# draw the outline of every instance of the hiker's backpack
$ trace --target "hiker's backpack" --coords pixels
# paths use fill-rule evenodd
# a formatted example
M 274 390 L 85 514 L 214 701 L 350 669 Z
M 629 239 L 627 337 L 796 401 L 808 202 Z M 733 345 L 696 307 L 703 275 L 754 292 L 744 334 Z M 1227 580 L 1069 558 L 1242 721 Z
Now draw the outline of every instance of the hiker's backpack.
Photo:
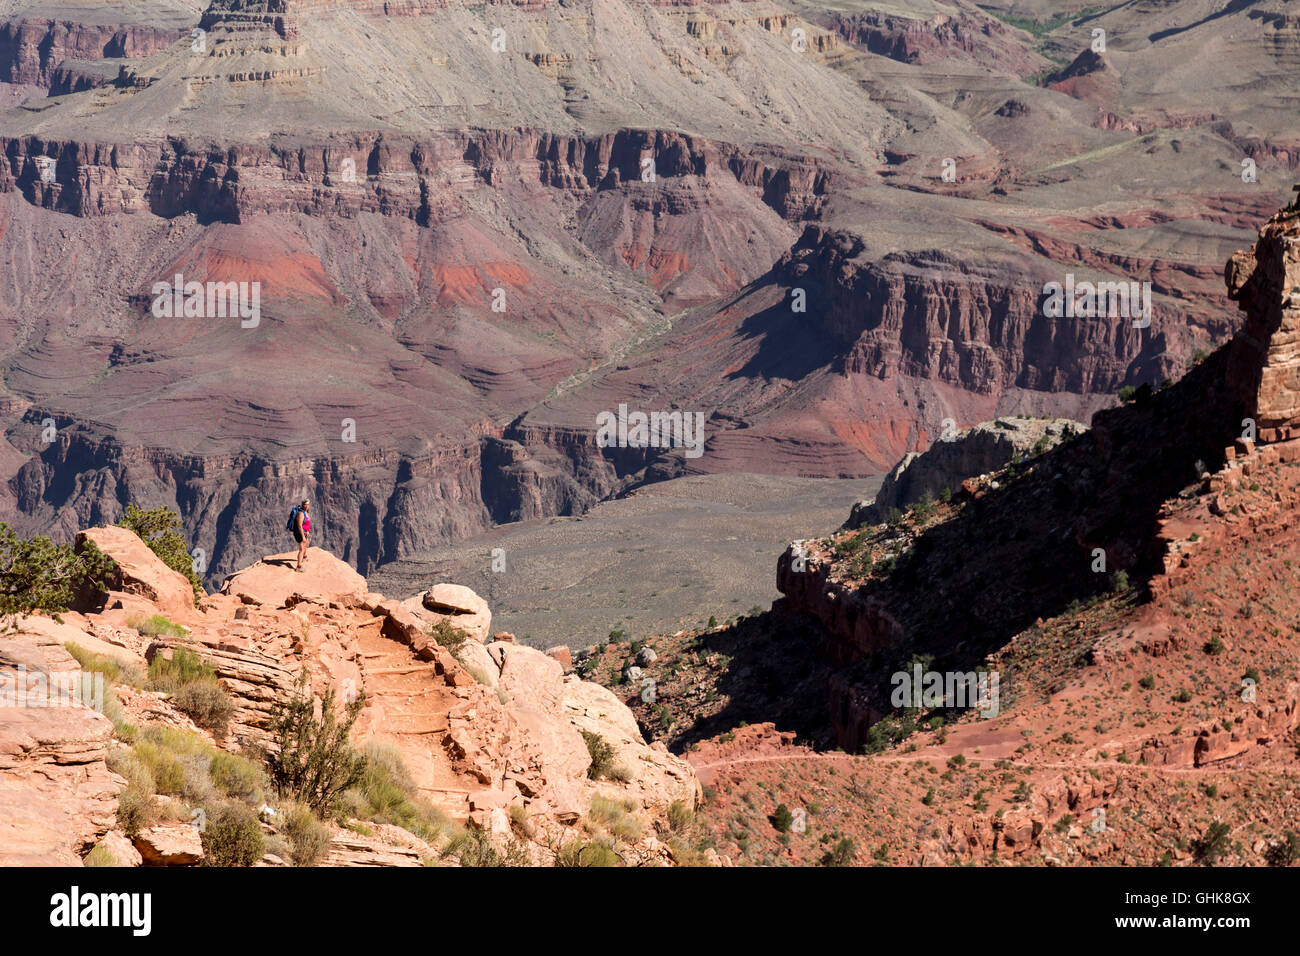
M 295 530 L 295 520 L 297 515 L 301 510 L 301 506 L 294 506 L 289 515 L 285 530 L 291 531 L 291 532 Z

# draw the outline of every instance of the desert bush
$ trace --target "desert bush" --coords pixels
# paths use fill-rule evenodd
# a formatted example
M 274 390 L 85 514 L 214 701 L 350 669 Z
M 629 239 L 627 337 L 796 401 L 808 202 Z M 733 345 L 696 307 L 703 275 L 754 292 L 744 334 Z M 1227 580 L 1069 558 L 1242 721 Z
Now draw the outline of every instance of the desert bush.
M 189 553 L 185 540 L 180 533 L 182 523 L 180 515 L 165 507 L 144 510 L 130 503 L 118 525 L 135 533 L 168 567 L 184 576 L 191 584 L 196 602 L 205 595 L 201 582 L 193 568 L 193 559 Z
M 77 661 L 83 671 L 102 674 L 106 683 L 119 683 L 142 687 L 144 680 L 143 675 L 138 667 L 123 664 L 113 659 L 90 652 L 74 642 L 65 642 L 64 647 Z
M 149 616 L 135 615 L 128 619 L 127 625 L 142 635 L 150 637 L 169 637 L 180 638 L 188 634 L 187 629 L 173 622 L 162 614 L 154 614 Z
M 115 562 L 87 540 L 79 550 L 68 544 L 54 545 L 48 537 L 39 536 L 24 540 L 6 524 L 0 522 L 0 616 L 37 612 L 57 614 L 70 608 L 80 595 L 107 590 Z
M 835 845 L 822 856 L 819 861 L 820 865 L 831 867 L 849 866 L 854 863 L 856 856 L 856 847 L 854 842 L 851 838 L 843 837 L 835 843 Z
M 255 803 L 261 803 L 264 780 L 264 774 L 261 768 L 246 757 L 220 751 L 212 756 L 209 765 L 209 772 L 212 782 L 224 795 Z
M 198 725 L 207 729 L 220 739 L 226 735 L 229 721 L 235 710 L 233 701 L 221 685 L 215 680 L 201 680 L 185 684 L 175 696 L 175 703 L 178 708 L 192 718 Z
M 457 832 L 440 853 L 443 858 L 454 857 L 462 867 L 514 867 L 529 866 L 531 862 L 526 847 L 511 835 L 506 837 L 501 848 L 497 847 L 488 833 L 478 830 Z
M 678 799 L 669 804 L 666 815 L 668 826 L 674 833 L 682 833 L 689 829 L 694 820 L 694 812 Z
M 114 725 L 115 737 L 128 743 L 134 741 L 139 729 L 127 722 L 120 700 L 114 688 L 119 682 L 139 687 L 144 685 L 144 677 L 139 668 L 122 664 L 109 658 L 93 654 L 73 642 L 65 642 L 64 647 L 78 662 L 84 672 L 101 674 L 104 679 L 103 713 Z
M 1228 824 L 1220 821 L 1213 821 L 1200 839 L 1194 842 L 1193 849 L 1197 861 L 1205 865 L 1213 865 L 1231 848 L 1230 833 L 1230 828 Z
M 287 700 L 277 700 L 270 715 L 269 728 L 273 743 L 266 756 L 268 776 L 278 795 L 301 800 L 322 818 L 334 812 L 334 805 L 339 796 L 363 779 L 366 761 L 349 743 L 349 733 L 364 705 L 364 694 L 344 705 L 341 722 L 335 706 L 335 691 L 330 687 L 321 700 L 321 717 L 316 716 L 313 698 L 308 688 L 307 673 L 303 671 Z
M 101 844 L 96 844 L 84 858 L 82 862 L 84 867 L 115 867 L 119 865 L 117 860 L 107 848 Z
M 132 836 L 154 824 L 157 813 L 153 798 L 156 791 L 152 774 L 147 766 L 135 756 L 131 749 L 119 748 L 110 752 L 106 761 L 110 770 L 124 777 L 128 785 L 119 793 L 116 814 L 117 826 L 128 836 Z
M 204 681 L 216 681 L 215 669 L 201 660 L 197 653 L 185 647 L 175 647 L 170 660 L 158 653 L 149 664 L 147 682 L 148 689 L 165 693 L 176 694 L 187 684 Z
M 441 620 L 427 628 L 427 632 L 438 644 L 453 652 L 462 646 L 469 637 L 469 633 L 462 629 L 454 627 L 448 620 Z
M 1294 831 L 1286 830 L 1280 840 L 1270 845 L 1266 850 L 1265 857 L 1268 865 L 1276 867 L 1291 865 L 1300 859 L 1300 838 Z
M 346 794 L 348 810 L 356 817 L 399 826 L 430 842 L 438 841 L 451 828 L 447 817 L 421 796 L 397 748 L 388 743 L 370 743 L 364 751 L 364 771 L 358 785 Z
M 183 766 L 174 753 L 150 740 L 140 740 L 134 746 L 134 756 L 148 768 L 153 780 L 154 792 L 166 795 L 179 795 L 185 786 L 185 774 Z
M 619 801 L 599 795 L 592 795 L 589 805 L 589 820 L 616 838 L 625 842 L 633 843 L 639 840 L 643 833 L 643 825 L 641 820 L 630 812 L 634 805 L 629 801 Z
M 789 831 L 793 822 L 793 814 L 786 805 L 783 803 L 778 805 L 770 819 L 775 829 L 779 832 L 785 833 Z
M 575 838 L 561 845 L 554 858 L 554 867 L 616 867 L 622 865 L 622 860 L 614 849 L 606 843 L 599 841 L 588 841 Z
M 326 856 L 332 838 L 330 828 L 319 821 L 309 808 L 301 804 L 296 804 L 284 809 L 284 823 L 282 829 L 285 837 L 288 841 L 290 854 L 293 863 L 298 866 L 313 866 Z
M 581 733 L 586 744 L 591 761 L 587 773 L 589 779 L 597 780 L 609 777 L 614 772 L 614 749 L 600 734 L 582 729 Z
M 512 829 L 524 838 L 530 839 L 536 834 L 536 828 L 529 818 L 527 810 L 522 804 L 515 803 L 509 807 L 509 817 Z
M 208 814 L 200 835 L 204 852 L 203 865 L 225 867 L 250 866 L 260 860 L 266 850 L 261 824 L 252 808 L 240 802 L 227 800 L 223 802 Z

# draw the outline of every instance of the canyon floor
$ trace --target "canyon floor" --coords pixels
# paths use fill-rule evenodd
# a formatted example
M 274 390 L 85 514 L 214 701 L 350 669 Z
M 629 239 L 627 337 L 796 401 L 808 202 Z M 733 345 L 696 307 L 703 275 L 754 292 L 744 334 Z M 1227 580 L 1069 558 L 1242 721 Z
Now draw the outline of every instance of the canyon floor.
M 473 588 L 491 603 L 496 624 L 526 644 L 539 647 L 567 644 L 575 650 L 604 640 L 616 629 L 634 640 L 706 623 L 711 616 L 722 622 L 777 599 L 772 557 L 793 539 L 827 533 L 840 525 L 853 502 L 873 496 L 880 480 L 807 479 L 746 474 L 723 474 L 680 478 L 644 486 L 619 499 L 599 503 L 582 516 L 508 524 L 436 552 L 406 558 L 381 567 L 370 578 L 378 590 L 399 594 L 413 593 L 439 580 L 457 581 Z M 499 550 L 499 571 L 493 571 L 494 548 Z

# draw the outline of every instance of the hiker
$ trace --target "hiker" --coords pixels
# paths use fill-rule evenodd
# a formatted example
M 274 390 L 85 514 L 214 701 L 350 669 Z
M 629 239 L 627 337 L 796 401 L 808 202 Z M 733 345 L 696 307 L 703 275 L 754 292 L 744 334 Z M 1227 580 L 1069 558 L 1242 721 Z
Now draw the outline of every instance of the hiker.
M 288 526 L 292 532 L 298 545 L 298 556 L 295 571 L 302 572 L 302 564 L 306 557 L 309 541 L 311 526 L 309 511 L 309 501 L 305 499 L 291 511 Z

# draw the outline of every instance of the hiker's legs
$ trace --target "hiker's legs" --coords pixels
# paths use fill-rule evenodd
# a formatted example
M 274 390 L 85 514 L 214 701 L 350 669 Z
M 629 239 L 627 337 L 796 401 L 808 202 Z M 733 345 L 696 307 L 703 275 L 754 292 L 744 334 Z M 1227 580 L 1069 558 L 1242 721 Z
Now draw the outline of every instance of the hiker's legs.
M 308 545 L 305 535 L 298 541 L 298 552 L 297 569 L 300 570 L 306 555 Z

